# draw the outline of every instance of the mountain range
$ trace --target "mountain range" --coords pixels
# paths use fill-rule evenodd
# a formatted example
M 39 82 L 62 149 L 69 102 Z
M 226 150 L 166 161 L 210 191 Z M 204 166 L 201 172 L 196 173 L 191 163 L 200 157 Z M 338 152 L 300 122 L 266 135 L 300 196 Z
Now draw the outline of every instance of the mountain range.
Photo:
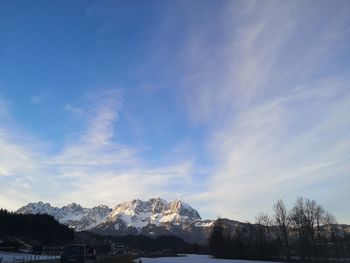
M 89 231 L 100 234 L 106 235 L 119 236 L 131 234 L 141 234 L 150 236 L 173 235 L 180 237 L 190 242 L 205 243 L 211 231 L 214 221 L 212 220 L 202 220 L 197 210 L 179 199 L 169 202 L 160 198 L 153 198 L 146 201 L 136 199 L 129 202 L 125 202 L 118 204 L 112 209 L 105 205 L 101 205 L 91 208 L 85 208 L 78 204 L 74 203 L 61 207 L 63 208 L 54 207 L 47 203 L 39 202 L 27 204 L 16 211 L 16 213 L 27 214 L 47 214 L 52 216 L 59 222 L 68 226 L 76 231 Z
M 146 201 L 136 199 L 131 201 L 118 204 L 113 209 L 105 205 L 101 205 L 91 208 L 85 208 L 78 204 L 74 203 L 58 208 L 42 202 L 30 203 L 17 210 L 16 213 L 23 214 L 47 214 L 52 216 L 61 223 L 64 224 L 78 232 L 83 231 L 87 231 L 103 235 L 115 236 L 136 235 L 140 234 L 155 237 L 163 235 L 173 235 L 184 239 L 185 241 L 206 244 L 214 226 L 215 220 L 203 220 L 197 210 L 179 199 L 169 202 L 160 198 L 153 198 Z M 222 223 L 229 233 L 234 233 L 238 229 L 243 228 L 248 224 L 228 219 L 221 219 Z M 339 230 L 337 235 L 343 235 L 345 232 L 350 233 L 350 225 L 338 225 Z M 327 230 L 328 225 L 322 226 L 323 231 L 327 236 Z

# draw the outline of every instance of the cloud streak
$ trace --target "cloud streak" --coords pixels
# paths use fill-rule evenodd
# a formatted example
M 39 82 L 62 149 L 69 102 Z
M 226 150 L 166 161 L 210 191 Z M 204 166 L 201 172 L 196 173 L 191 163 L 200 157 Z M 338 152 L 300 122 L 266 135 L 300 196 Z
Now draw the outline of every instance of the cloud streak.
M 230 3 L 217 25 L 224 20 L 226 42 L 217 51 L 217 46 L 195 41 L 198 50 L 206 50 L 210 57 L 205 56 L 199 60 L 197 55 L 188 60 L 194 64 L 191 70 L 192 78 L 183 79 L 184 95 L 188 100 L 189 115 L 194 121 L 210 128 L 208 150 L 216 161 L 212 171 L 213 175 L 207 182 L 207 192 L 192 196 L 193 202 L 205 202 L 208 206 L 204 209 L 211 215 L 214 210 L 219 215 L 243 220 L 248 219 L 252 220 L 259 210 L 269 211 L 274 201 L 282 197 L 290 204 L 299 195 L 306 195 L 316 199 L 332 211 L 334 202 L 339 204 L 350 197 L 347 191 L 339 191 L 334 182 L 345 181 L 348 186 L 350 180 L 343 178 L 350 166 L 346 157 L 350 155 L 348 146 L 350 137 L 347 131 L 350 127 L 347 111 L 350 106 L 349 78 L 340 66 L 336 71 L 328 66 L 335 65 L 340 56 L 348 56 L 348 50 L 344 49 L 343 42 L 349 40 L 349 31 L 345 28 L 350 22 L 345 13 L 350 7 L 344 2 L 331 3 L 324 0 L 318 8 L 310 3 L 266 1 L 247 4 L 240 2 Z M 338 212 L 344 221 L 349 216 Z M 325 197 L 325 185 L 330 185 Z M 324 17 L 329 18 L 322 22 Z M 188 44 L 192 48 L 194 44 Z
M 8 186 L 7 190 L 1 192 L 4 207 L 18 207 L 31 200 L 45 199 L 58 205 L 63 205 L 69 202 L 79 202 L 87 206 L 92 206 L 102 203 L 112 206 L 119 202 L 134 198 L 146 198 L 166 194 L 171 197 L 179 195 L 172 193 L 172 187 L 184 188 L 191 183 L 192 164 L 185 160 L 176 160 L 166 164 L 153 167 L 140 157 L 140 149 L 119 143 L 116 128 L 118 117 L 123 108 L 122 94 L 120 90 L 115 89 L 94 92 L 87 95 L 82 99 L 79 106 L 71 106 L 75 111 L 67 110 L 86 123 L 83 129 L 71 135 L 66 143 L 58 153 L 52 154 L 42 150 L 33 157 L 34 148 L 28 143 L 29 148 L 24 148 L 21 143 L 17 143 L 6 137 L 10 130 L 0 132 L 1 157 L 0 162 L 0 175 L 3 185 Z M 19 197 L 14 198 L 14 193 L 22 189 Z

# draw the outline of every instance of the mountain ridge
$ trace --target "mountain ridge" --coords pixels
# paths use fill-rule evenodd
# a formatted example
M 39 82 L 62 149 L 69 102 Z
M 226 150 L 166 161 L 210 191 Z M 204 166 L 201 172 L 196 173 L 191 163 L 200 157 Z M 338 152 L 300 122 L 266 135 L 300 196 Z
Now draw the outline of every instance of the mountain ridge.
M 117 204 L 113 209 L 105 205 L 101 205 L 91 208 L 86 208 L 74 202 L 60 208 L 52 206 L 50 203 L 45 203 L 41 201 L 27 204 L 16 211 L 16 213 L 29 214 L 48 214 L 54 217 L 57 221 L 70 227 L 77 231 L 88 231 L 100 234 L 118 236 L 132 234 L 142 234 L 151 236 L 168 235 L 175 235 L 189 241 L 204 241 L 208 236 L 210 231 L 208 230 L 214 222 L 213 220 L 203 220 L 197 210 L 179 199 L 169 202 L 164 199 L 158 197 L 144 201 L 137 199 Z
M 18 209 L 15 213 L 24 214 L 48 214 L 52 216 L 61 223 L 73 229 L 78 232 L 86 231 L 102 235 L 115 236 L 138 235 L 144 235 L 154 237 L 165 235 L 171 235 L 179 237 L 188 242 L 195 242 L 201 244 L 207 244 L 209 236 L 213 229 L 214 225 L 217 220 L 203 220 L 197 210 L 179 199 L 169 202 L 158 197 L 144 201 L 137 199 L 117 204 L 113 209 L 105 205 L 101 205 L 91 208 L 85 208 L 74 202 L 60 208 L 51 206 L 51 204 L 40 201 L 35 203 L 30 203 Z M 235 234 L 237 230 L 244 229 L 250 223 L 245 223 L 225 218 L 220 218 L 220 222 L 229 233 Z M 344 232 L 350 233 L 350 226 L 343 224 L 337 224 L 338 234 Z M 328 224 L 321 227 L 326 236 Z
M 24 214 L 47 214 L 53 216 L 57 221 L 70 227 L 78 231 L 89 230 L 94 227 L 108 216 L 112 209 L 105 205 L 100 205 L 95 207 L 89 208 L 85 208 L 78 204 L 73 202 L 60 208 L 52 206 L 50 203 L 45 203 L 41 201 L 33 202 L 19 208 L 15 213 Z

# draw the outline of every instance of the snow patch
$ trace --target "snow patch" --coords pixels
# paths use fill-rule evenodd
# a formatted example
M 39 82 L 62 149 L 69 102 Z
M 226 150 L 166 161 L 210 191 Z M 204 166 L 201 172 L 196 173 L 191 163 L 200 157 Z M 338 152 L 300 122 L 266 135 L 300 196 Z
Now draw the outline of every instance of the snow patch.
M 38 261 L 52 259 L 57 259 L 61 257 L 59 256 L 39 255 L 30 254 L 20 253 L 14 253 L 0 252 L 0 258 L 2 263 L 24 262 L 34 261 L 32 260 Z

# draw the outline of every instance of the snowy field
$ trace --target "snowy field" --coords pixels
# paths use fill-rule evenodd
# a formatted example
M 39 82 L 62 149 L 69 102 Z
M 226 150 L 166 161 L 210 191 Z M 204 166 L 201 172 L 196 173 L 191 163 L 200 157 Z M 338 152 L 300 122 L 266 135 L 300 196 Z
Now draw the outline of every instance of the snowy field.
M 0 262 L 3 263 L 15 263 L 26 262 L 43 260 L 54 259 L 59 258 L 59 256 L 39 255 L 30 254 L 20 253 L 14 253 L 0 252 Z
M 142 258 L 135 260 L 135 263 L 142 261 L 142 263 L 256 263 L 269 262 L 267 261 L 259 261 L 239 260 L 215 259 L 210 256 L 206 255 L 187 255 L 183 257 L 172 257 L 152 258 Z

